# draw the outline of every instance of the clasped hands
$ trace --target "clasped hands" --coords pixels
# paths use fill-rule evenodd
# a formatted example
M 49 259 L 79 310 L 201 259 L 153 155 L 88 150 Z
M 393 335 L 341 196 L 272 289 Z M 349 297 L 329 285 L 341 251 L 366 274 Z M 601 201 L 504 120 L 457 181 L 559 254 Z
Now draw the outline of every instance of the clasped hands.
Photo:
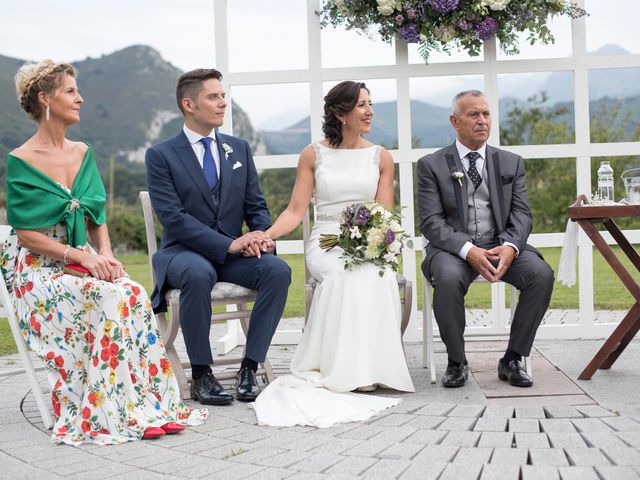
M 247 257 L 253 256 L 260 257 L 262 253 L 272 253 L 275 249 L 275 243 L 267 233 L 260 231 L 251 231 L 233 240 L 228 250 L 230 254 L 241 253 Z
M 124 267 L 121 262 L 114 258 L 112 254 L 97 254 L 97 255 L 86 253 L 86 254 L 79 263 L 90 271 L 92 277 L 102 280 L 113 282 L 126 275 Z
M 490 282 L 496 282 L 500 280 L 506 272 L 516 256 L 516 251 L 513 247 L 504 245 L 497 246 L 488 250 L 475 246 L 471 248 L 467 254 L 466 260 L 480 275 Z

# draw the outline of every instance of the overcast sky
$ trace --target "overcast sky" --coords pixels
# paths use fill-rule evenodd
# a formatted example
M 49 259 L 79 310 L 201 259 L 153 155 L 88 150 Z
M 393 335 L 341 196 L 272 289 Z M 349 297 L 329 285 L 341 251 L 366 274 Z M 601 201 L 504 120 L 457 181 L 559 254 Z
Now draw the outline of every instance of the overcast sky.
M 134 44 L 149 45 L 160 51 L 163 57 L 177 67 L 184 70 L 205 66 L 215 66 L 213 23 L 214 15 L 213 0 L 59 0 L 55 2 L 48 0 L 4 0 L 0 20 L 0 54 L 23 59 L 36 60 L 49 57 L 57 61 L 72 61 L 101 56 Z M 306 68 L 306 0 L 229 0 L 229 24 L 230 66 L 232 71 Z M 617 44 L 633 53 L 640 53 L 640 47 L 635 20 L 640 18 L 640 3 L 636 0 L 587 0 L 586 6 L 591 15 L 587 21 L 587 47 L 591 52 L 606 44 Z M 233 92 L 234 98 L 247 110 L 258 127 L 277 124 L 277 116 L 290 117 L 291 112 L 308 110 L 308 95 L 305 84 L 286 87 L 247 87 Z M 323 65 L 333 67 L 352 65 L 389 64 L 394 62 L 393 48 L 381 42 L 373 42 L 352 32 L 341 32 L 329 28 L 323 31 Z M 571 50 L 569 19 L 560 19 L 551 25 L 557 40 L 553 47 L 531 47 L 523 42 L 521 55 L 526 58 L 567 56 Z M 476 80 L 444 78 L 430 81 L 427 87 L 415 81 L 412 86 L 412 97 L 434 102 L 442 102 L 454 82 L 462 85 Z M 279 113 L 263 108 L 265 95 L 273 96 L 284 90 L 291 101 Z M 393 81 L 378 81 L 372 90 L 376 101 L 392 100 L 395 96 Z M 431 61 L 448 61 L 461 59 L 437 55 Z M 410 61 L 418 63 L 420 59 L 415 51 L 410 51 Z

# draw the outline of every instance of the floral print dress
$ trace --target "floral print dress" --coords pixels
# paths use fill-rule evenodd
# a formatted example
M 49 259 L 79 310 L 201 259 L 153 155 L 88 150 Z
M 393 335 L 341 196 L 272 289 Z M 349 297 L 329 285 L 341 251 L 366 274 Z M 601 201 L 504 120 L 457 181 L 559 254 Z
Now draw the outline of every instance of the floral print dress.
M 159 426 L 172 421 L 193 426 L 204 422 L 208 414 L 207 409 L 191 409 L 182 402 L 172 369 L 165 352 L 147 294 L 141 285 L 125 276 L 113 283 L 99 280 L 92 277 L 79 277 L 63 273 L 63 263 L 18 246 L 16 237 L 13 233 L 4 245 L 1 262 L 2 272 L 13 299 L 22 332 L 29 346 L 46 364 L 55 421 L 51 442 L 73 444 L 90 442 L 102 445 L 119 443 L 139 439 L 147 427 Z M 67 243 L 65 225 L 61 224 L 40 232 L 62 243 Z

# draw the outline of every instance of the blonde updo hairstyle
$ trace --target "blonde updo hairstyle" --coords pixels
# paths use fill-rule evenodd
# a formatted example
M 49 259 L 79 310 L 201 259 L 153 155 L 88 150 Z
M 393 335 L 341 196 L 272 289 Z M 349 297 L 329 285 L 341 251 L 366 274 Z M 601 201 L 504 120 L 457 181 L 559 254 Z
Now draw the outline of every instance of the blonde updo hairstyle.
M 21 107 L 33 120 L 37 121 L 41 118 L 43 111 L 43 107 L 38 98 L 39 92 L 43 92 L 48 95 L 53 93 L 61 84 L 66 74 L 76 78 L 76 71 L 71 65 L 64 63 L 56 64 L 52 59 L 47 59 L 37 63 L 31 63 L 23 65 L 18 71 L 15 77 L 15 81 L 17 97 Z

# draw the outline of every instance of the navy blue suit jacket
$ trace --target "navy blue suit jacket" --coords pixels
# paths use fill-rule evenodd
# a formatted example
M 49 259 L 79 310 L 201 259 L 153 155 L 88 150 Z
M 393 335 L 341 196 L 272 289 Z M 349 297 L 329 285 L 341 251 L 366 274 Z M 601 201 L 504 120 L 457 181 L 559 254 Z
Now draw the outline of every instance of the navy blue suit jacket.
M 270 214 L 258 183 L 258 176 L 248 141 L 216 132 L 217 145 L 220 162 L 220 200 L 217 216 L 210 190 L 201 167 L 185 134 L 181 131 L 177 136 L 150 147 L 147 151 L 145 159 L 149 194 L 154 211 L 163 227 L 163 234 L 160 248 L 153 258 L 153 265 L 156 276 L 156 284 L 152 296 L 152 305 L 155 311 L 166 311 L 164 296 L 167 289 L 166 276 L 169 263 L 177 253 L 187 251 L 196 252 L 215 264 L 224 264 L 231 242 L 242 235 L 242 229 L 245 221 L 250 230 L 265 230 L 271 226 Z M 226 153 L 223 145 L 227 145 L 231 151 Z

